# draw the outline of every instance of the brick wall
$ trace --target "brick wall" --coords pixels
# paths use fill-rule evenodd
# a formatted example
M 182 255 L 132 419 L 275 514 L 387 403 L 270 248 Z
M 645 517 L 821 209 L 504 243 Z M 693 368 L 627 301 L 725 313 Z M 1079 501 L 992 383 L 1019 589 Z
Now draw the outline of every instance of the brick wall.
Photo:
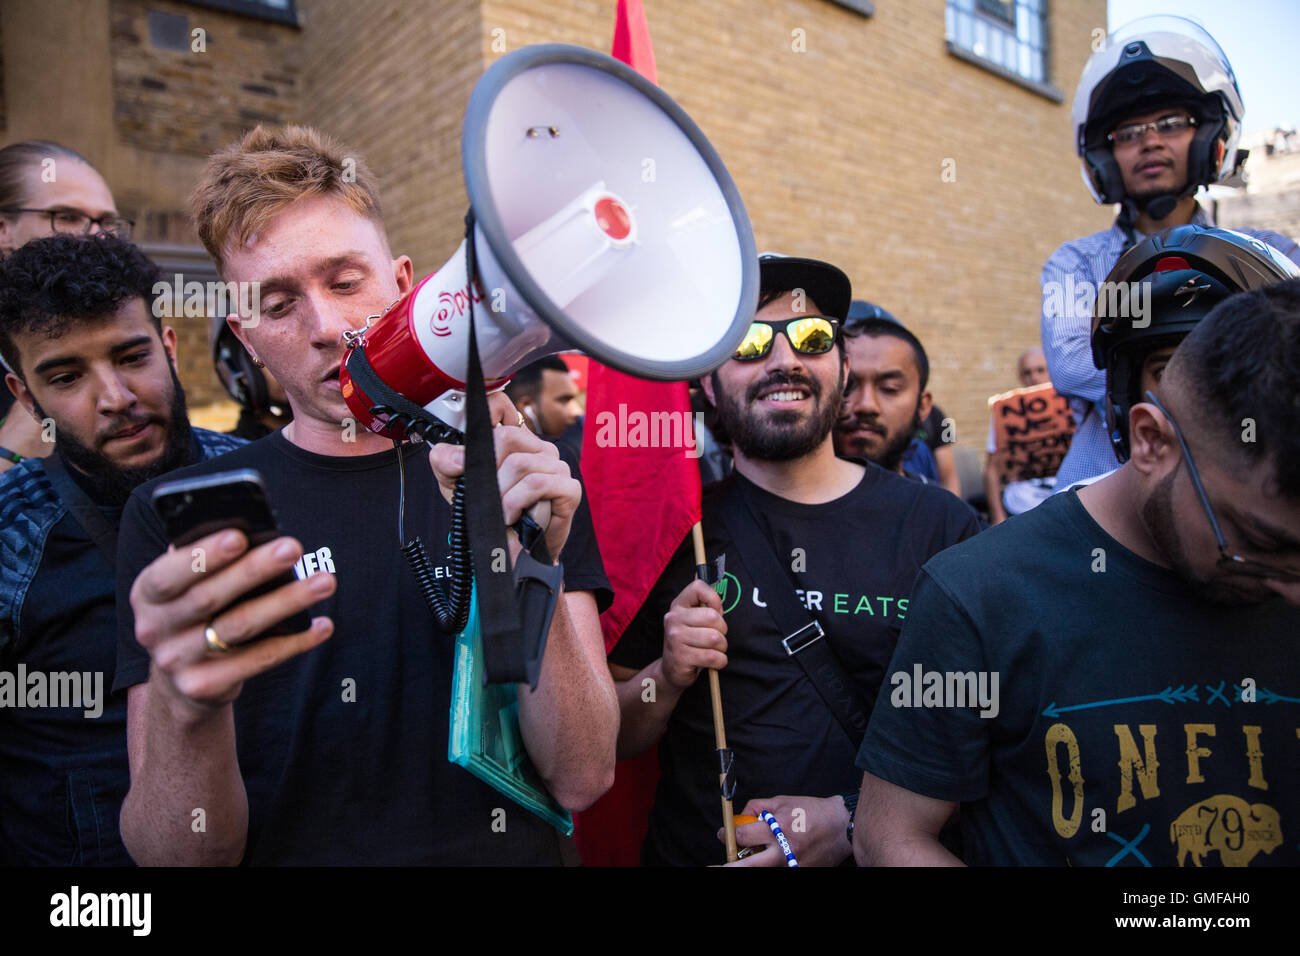
M 847 269 L 858 296 L 880 302 L 915 329 L 930 350 L 935 398 L 957 420 L 959 441 L 978 448 L 985 434 L 985 397 L 1013 385 L 1015 355 L 1038 338 L 1038 269 L 1059 242 L 1104 227 L 1112 211 L 1095 206 L 1080 180 L 1070 142 L 1068 103 L 1095 30 L 1106 25 L 1105 0 L 1057 0 L 1050 4 L 1051 82 L 1067 95 L 1061 105 L 949 54 L 944 47 L 944 0 L 879 3 L 869 19 L 826 0 L 652 0 L 647 5 L 662 87 L 679 101 L 716 145 L 744 196 L 760 247 L 827 258 Z M 166 0 L 93 0 L 104 5 L 112 63 L 113 146 L 101 163 L 122 209 L 141 221 L 140 238 L 149 242 L 194 243 L 184 204 L 205 155 L 259 121 L 304 121 L 320 126 L 364 154 L 380 178 L 393 251 L 411 255 L 420 274 L 433 271 L 456 249 L 466 202 L 460 165 L 460 124 L 472 84 L 504 48 L 559 40 L 608 51 L 616 6 L 614 0 L 483 0 L 479 2 L 299 0 L 301 29 Z M 150 40 L 149 11 L 185 18 L 185 29 L 203 28 L 206 51 L 162 49 Z M 212 376 L 203 374 L 199 331 L 185 329 L 186 362 L 202 398 L 214 397 Z M 11 103 L 42 94 L 37 88 L 6 91 Z M 792 48 L 795 30 L 802 31 L 804 52 Z M 957 178 L 942 181 L 945 159 Z
M 480 16 L 477 3 L 387 0 L 359 5 L 346 0 L 300 0 L 305 38 L 303 111 L 305 119 L 336 136 L 363 156 L 380 180 L 386 225 L 394 255 L 410 254 L 418 277 L 436 270 L 453 253 L 461 237 L 467 203 L 460 168 L 460 127 L 469 92 L 483 69 L 479 51 Z
M 1067 97 L 1061 105 L 952 56 L 944 49 L 944 0 L 877 3 L 870 19 L 823 0 L 760 4 L 747 0 L 715 0 L 709 3 L 646 3 L 661 86 L 681 104 L 713 142 L 737 182 L 755 230 L 758 248 L 825 258 L 846 269 L 858 296 L 881 303 L 918 332 L 930 353 L 935 400 L 957 421 L 958 442 L 981 448 L 987 432 L 986 396 L 1015 386 L 1014 363 L 1021 349 L 1039 340 L 1039 273 L 1042 263 L 1060 242 L 1104 227 L 1113 213 L 1095 205 L 1080 180 L 1069 129 L 1069 99 L 1089 53 L 1092 29 L 1106 26 L 1106 0 L 1058 0 L 1051 4 L 1051 80 Z M 568 42 L 609 50 L 616 3 L 581 0 L 558 5 L 547 0 L 484 0 L 481 42 L 486 63 L 495 59 L 493 30 L 502 29 L 509 49 L 535 42 Z M 941 181 L 945 159 L 955 160 L 956 182 Z M 793 51 L 794 30 L 802 30 L 806 52 Z
M 164 0 L 111 0 L 111 36 L 113 63 L 114 120 L 120 142 L 153 151 L 206 156 L 259 122 L 277 124 L 292 121 L 299 113 L 302 35 L 296 28 Z M 151 41 L 150 14 L 172 18 L 184 48 L 174 49 Z

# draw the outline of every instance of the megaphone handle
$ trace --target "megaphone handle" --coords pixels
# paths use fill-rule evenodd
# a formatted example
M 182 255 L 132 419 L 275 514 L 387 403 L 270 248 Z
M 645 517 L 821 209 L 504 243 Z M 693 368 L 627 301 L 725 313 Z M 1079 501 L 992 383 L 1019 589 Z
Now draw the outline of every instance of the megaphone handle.
M 511 526 L 521 543 L 522 547 L 536 558 L 544 563 L 551 564 L 551 557 L 544 538 L 544 528 L 532 515 L 544 509 L 549 523 L 549 502 L 541 502 L 534 508 L 532 513 L 526 512 Z

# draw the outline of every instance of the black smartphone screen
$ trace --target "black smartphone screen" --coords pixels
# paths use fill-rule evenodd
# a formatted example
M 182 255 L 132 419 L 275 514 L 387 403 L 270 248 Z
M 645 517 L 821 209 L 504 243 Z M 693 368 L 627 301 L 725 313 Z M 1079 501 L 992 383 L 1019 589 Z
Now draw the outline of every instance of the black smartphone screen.
M 235 529 L 245 533 L 252 549 L 281 535 L 261 475 L 254 469 L 240 469 L 161 483 L 153 492 L 152 503 L 163 524 L 168 538 L 175 547 L 182 548 L 204 537 L 225 529 Z M 259 636 L 294 633 L 306 630 L 310 625 L 310 615 L 305 609 L 282 621 Z M 250 591 L 222 611 L 296 580 L 290 570 Z

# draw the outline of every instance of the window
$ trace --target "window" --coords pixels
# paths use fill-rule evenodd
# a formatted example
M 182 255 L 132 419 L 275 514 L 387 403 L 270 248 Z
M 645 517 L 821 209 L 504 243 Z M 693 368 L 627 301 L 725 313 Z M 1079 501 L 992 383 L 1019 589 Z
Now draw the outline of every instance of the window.
M 868 0 L 830 0 L 834 3 L 858 13 L 865 17 L 873 16 L 875 11 L 873 3 Z
M 1048 54 L 1046 0 L 947 0 L 946 17 L 946 35 L 950 52 L 1006 76 L 1059 101 L 1063 97 L 1050 84 L 1048 73 Z
M 252 18 L 287 24 L 293 26 L 299 26 L 295 0 L 187 0 L 191 5 L 210 8 L 229 13 L 247 16 Z

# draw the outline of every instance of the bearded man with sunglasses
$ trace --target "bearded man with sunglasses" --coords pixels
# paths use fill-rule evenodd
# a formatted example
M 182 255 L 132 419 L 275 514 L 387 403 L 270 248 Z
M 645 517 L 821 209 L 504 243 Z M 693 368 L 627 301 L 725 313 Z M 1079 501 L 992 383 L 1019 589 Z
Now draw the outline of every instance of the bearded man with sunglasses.
M 1126 427 L 1115 432 L 1126 464 L 1094 484 L 1060 495 L 929 562 L 918 580 L 891 674 L 980 672 L 998 675 L 1003 692 L 996 715 L 955 706 L 915 707 L 914 695 L 894 693 L 874 711 L 858 761 L 865 773 L 855 851 L 859 864 L 956 865 L 934 836 L 959 804 L 965 862 L 973 865 L 1300 866 L 1300 654 L 1300 437 L 1293 414 L 1300 400 L 1300 277 L 1229 296 L 1196 322 L 1197 299 L 1218 295 L 1226 277 L 1205 260 L 1172 261 L 1157 250 L 1147 282 L 1174 283 L 1193 324 L 1154 386 L 1129 407 L 1129 384 L 1153 379 L 1119 329 L 1099 323 L 1093 342 L 1110 356 L 1111 403 L 1127 412 Z M 1171 314 L 1165 333 L 1179 334 L 1181 318 Z
M 703 525 L 708 558 L 724 557 L 724 572 L 715 589 L 697 579 L 688 538 L 609 657 L 621 701 L 620 757 L 633 756 L 658 742 L 662 774 L 642 859 L 649 864 L 704 865 L 724 862 L 718 775 L 709 690 L 700 670 L 719 668 L 728 746 L 734 756 L 735 805 L 745 814 L 773 813 L 800 865 L 836 865 L 850 858 L 849 830 L 860 776 L 851 764 L 908 606 L 910 586 L 927 558 L 978 531 L 970 509 L 938 486 L 915 483 L 873 464 L 836 458 L 831 432 L 842 404 L 848 364 L 840 331 L 852 297 L 849 280 L 837 267 L 810 259 L 762 256 L 759 308 L 748 335 L 735 356 L 701 383 L 734 447 L 735 473 L 703 493 Z M 755 850 L 737 865 L 788 865 L 766 823 L 738 825 L 737 843 Z
M 1084 181 L 1098 204 L 1120 204 L 1119 215 L 1109 229 L 1064 243 L 1048 259 L 1042 270 L 1042 344 L 1054 389 L 1070 400 L 1078 427 L 1056 477 L 1056 493 L 1117 467 L 1105 424 L 1104 376 L 1092 363 L 1089 336 L 1094 300 L 1121 254 L 1158 230 L 1189 224 L 1213 226 L 1212 217 L 1194 198 L 1201 186 L 1236 181 L 1248 152 L 1237 147 L 1245 110 L 1230 63 L 1214 39 L 1198 25 L 1176 16 L 1143 17 L 1116 31 L 1085 65 L 1073 103 L 1072 122 Z M 1295 241 L 1272 231 L 1242 230 L 1271 245 L 1300 264 L 1300 252 Z

